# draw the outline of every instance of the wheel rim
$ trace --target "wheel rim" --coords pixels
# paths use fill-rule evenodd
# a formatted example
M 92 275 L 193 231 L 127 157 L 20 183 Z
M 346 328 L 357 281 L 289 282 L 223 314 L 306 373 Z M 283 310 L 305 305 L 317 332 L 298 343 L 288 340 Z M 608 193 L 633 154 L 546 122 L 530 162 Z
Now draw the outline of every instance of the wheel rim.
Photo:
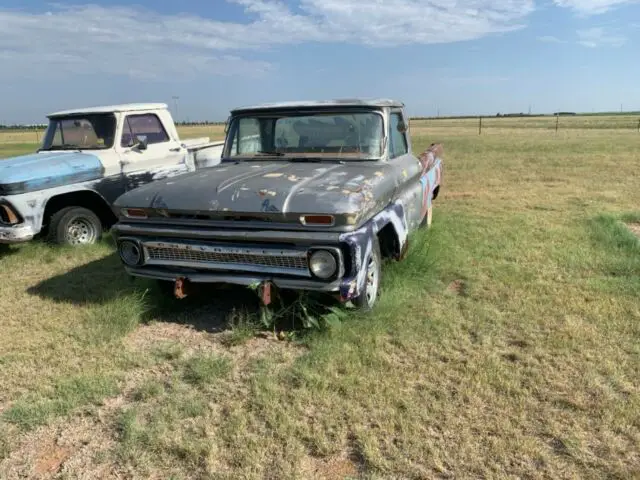
M 94 243 L 97 236 L 97 232 L 95 227 L 89 219 L 82 217 L 76 217 L 68 224 L 65 236 L 67 242 L 71 245 L 81 245 Z
M 369 307 L 373 306 L 377 298 L 378 289 L 379 281 L 379 274 L 377 266 L 377 262 L 375 258 L 371 257 L 367 268 L 366 287 L 366 300 Z

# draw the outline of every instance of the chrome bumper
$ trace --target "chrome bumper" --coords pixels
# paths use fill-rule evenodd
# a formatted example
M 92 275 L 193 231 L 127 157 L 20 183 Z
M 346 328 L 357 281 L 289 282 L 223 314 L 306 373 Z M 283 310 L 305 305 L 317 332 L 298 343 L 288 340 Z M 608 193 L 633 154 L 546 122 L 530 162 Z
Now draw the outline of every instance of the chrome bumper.
M 0 226 L 0 243 L 7 244 L 20 243 L 30 241 L 37 233 L 33 227 L 29 225 L 21 224 L 23 225 L 7 226 Z

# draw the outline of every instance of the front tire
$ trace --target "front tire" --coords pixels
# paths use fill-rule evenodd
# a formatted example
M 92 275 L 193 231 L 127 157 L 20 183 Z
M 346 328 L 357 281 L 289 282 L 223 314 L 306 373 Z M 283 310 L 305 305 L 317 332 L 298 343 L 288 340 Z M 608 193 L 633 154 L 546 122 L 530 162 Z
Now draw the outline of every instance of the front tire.
M 68 207 L 62 209 L 54 214 L 50 219 L 48 240 L 53 243 L 60 245 L 80 246 L 94 244 L 98 242 L 102 236 L 103 230 L 102 223 L 97 215 L 91 210 L 81 207 Z
M 360 294 L 352 300 L 353 305 L 358 309 L 364 311 L 368 311 L 372 310 L 378 298 L 380 292 L 381 270 L 382 258 L 378 238 L 374 237 L 371 256 L 369 257 L 366 268 L 367 269 L 364 287 Z

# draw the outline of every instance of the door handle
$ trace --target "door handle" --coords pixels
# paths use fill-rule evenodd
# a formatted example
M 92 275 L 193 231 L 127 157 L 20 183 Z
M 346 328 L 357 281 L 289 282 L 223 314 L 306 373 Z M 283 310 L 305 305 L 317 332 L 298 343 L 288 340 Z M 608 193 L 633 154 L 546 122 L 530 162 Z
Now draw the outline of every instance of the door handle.
M 181 151 L 181 147 L 176 147 L 174 148 L 170 148 L 169 150 L 173 152 L 177 152 Z

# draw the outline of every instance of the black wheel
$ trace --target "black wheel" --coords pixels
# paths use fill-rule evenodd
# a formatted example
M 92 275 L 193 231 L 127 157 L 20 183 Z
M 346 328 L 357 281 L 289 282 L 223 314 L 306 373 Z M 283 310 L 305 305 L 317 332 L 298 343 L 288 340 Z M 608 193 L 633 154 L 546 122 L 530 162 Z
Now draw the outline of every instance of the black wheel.
M 366 278 L 363 291 L 356 297 L 352 299 L 353 305 L 360 310 L 367 311 L 371 310 L 374 306 L 380 293 L 381 269 L 382 259 L 379 242 L 376 236 L 373 241 L 372 253 L 367 261 L 366 270 Z
M 81 207 L 67 207 L 55 213 L 50 219 L 48 238 L 50 242 L 62 245 L 69 245 L 76 246 L 94 244 L 99 241 L 102 235 L 102 224 L 98 216 L 91 210 Z

